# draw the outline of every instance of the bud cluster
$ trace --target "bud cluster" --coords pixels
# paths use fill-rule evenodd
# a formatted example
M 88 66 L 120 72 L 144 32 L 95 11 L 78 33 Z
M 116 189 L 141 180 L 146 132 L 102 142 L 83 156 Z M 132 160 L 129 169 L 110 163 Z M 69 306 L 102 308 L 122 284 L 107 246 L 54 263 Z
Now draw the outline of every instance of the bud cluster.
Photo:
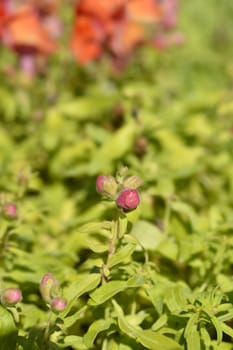
M 116 176 L 116 178 L 110 175 L 99 175 L 96 180 L 96 188 L 97 192 L 116 203 L 117 207 L 121 209 L 125 212 L 129 212 L 137 208 L 140 202 L 140 198 L 137 189 L 141 184 L 141 181 L 138 176 L 133 176 L 125 177 L 126 169 L 125 171 L 125 167 L 122 172 Z
M 61 296 L 60 295 L 60 286 L 58 280 L 50 273 L 46 273 L 42 278 L 42 279 L 40 283 L 40 292 L 43 299 L 50 307 L 53 312 L 56 313 L 62 312 L 66 307 L 67 303 L 66 299 Z

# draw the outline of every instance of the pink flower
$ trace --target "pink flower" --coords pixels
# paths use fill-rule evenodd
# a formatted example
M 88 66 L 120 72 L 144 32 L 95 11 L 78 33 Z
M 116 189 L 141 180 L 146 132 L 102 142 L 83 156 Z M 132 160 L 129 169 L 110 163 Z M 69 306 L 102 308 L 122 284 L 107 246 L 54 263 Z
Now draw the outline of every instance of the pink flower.
M 55 297 L 52 301 L 50 305 L 51 305 L 51 309 L 56 313 L 58 313 L 64 311 L 67 305 L 67 302 L 65 298 L 61 297 L 57 296 L 59 297 Z
M 11 219 L 16 219 L 17 217 L 17 210 L 18 212 L 16 204 L 11 202 L 9 202 L 7 203 L 3 206 L 3 213 L 6 218 Z
M 40 291 L 43 299 L 46 303 L 50 303 L 52 301 L 53 297 L 57 295 L 59 288 L 59 283 L 55 277 L 50 273 L 46 273 L 43 277 L 40 284 Z
M 116 200 L 116 203 L 118 207 L 123 209 L 123 211 L 128 212 L 133 210 L 136 209 L 140 202 L 140 198 L 137 190 L 136 189 L 132 189 L 126 188 L 127 189 L 123 189 L 119 194 Z
M 3 291 L 1 295 L 1 302 L 3 306 L 12 306 L 16 304 L 22 300 L 22 296 L 21 291 L 17 288 L 15 288 L 11 287 L 13 288 L 8 288 Z
M 101 194 L 111 198 L 112 197 L 116 194 L 118 185 L 117 184 L 113 176 L 109 175 L 99 175 L 96 180 L 96 188 L 97 192 Z

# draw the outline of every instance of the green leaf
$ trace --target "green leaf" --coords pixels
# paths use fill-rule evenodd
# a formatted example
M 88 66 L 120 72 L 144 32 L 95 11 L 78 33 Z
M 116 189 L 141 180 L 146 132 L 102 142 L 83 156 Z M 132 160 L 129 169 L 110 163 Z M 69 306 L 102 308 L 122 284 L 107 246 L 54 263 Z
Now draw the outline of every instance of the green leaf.
M 121 331 L 131 337 L 135 338 L 135 327 L 129 324 L 129 323 L 125 317 L 122 309 L 117 303 L 115 300 L 112 300 L 113 305 L 117 315 L 119 327 Z
M 100 282 L 101 278 L 100 274 L 94 273 L 89 273 L 91 274 L 87 274 L 79 276 L 78 276 L 76 280 L 70 284 L 66 289 L 65 287 L 63 292 L 64 296 L 69 302 L 67 307 L 61 315 L 61 317 L 67 315 L 70 310 L 72 306 L 81 295 L 88 292 L 97 287 Z
M 83 342 L 83 338 L 82 337 L 73 335 L 69 335 L 64 338 L 64 343 L 59 343 L 59 347 L 62 348 L 69 348 L 67 347 L 72 346 L 73 349 L 78 350 L 89 350 Z
M 200 328 L 200 332 L 201 338 L 207 350 L 210 347 L 211 343 L 211 339 L 209 334 L 207 330 L 204 326 L 201 326 Z
M 231 276 L 227 276 L 223 274 L 222 275 L 221 273 L 217 275 L 217 280 L 218 284 L 223 292 L 228 293 L 226 292 L 231 292 L 233 289 L 233 282 Z
M 161 328 L 167 324 L 167 321 L 168 319 L 166 314 L 164 314 L 160 316 L 152 326 L 152 330 L 155 331 L 159 330 Z
M 115 295 L 122 291 L 128 287 L 126 281 L 110 281 L 104 284 L 100 287 L 90 294 L 90 298 L 91 298 L 88 302 L 88 304 L 93 305 L 98 305 L 103 303 L 111 298 Z
M 86 237 L 84 240 L 84 244 L 92 251 L 96 253 L 103 253 L 107 251 L 108 251 L 109 247 L 109 243 L 105 244 L 100 243 L 97 239 L 93 239 L 92 237 Z
M 221 328 L 224 333 L 228 335 L 233 339 L 233 329 L 229 326 L 226 324 L 222 322 L 221 324 Z
M 222 341 L 223 333 L 222 335 L 223 331 L 222 328 L 222 324 L 218 319 L 217 317 L 213 315 L 213 316 L 210 317 L 210 319 L 216 330 L 217 336 L 217 344 L 219 345 Z
M 110 258 L 107 264 L 108 267 L 111 268 L 120 263 L 129 261 L 130 256 L 132 255 L 135 250 L 136 246 L 136 244 L 131 244 L 129 243 L 127 244 L 116 251 L 116 253 L 112 256 Z
M 164 233 L 159 230 L 156 226 L 146 221 L 138 220 L 133 226 L 131 233 L 140 243 L 145 249 L 150 250 L 155 250 L 165 238 Z
M 166 292 L 164 301 L 167 305 L 169 309 L 172 313 L 178 313 L 182 311 L 186 308 L 186 304 L 185 292 L 184 287 L 179 285 L 175 285 L 174 287 L 168 288 Z
M 17 330 L 12 314 L 6 309 L 1 306 L 0 307 L 0 350 L 8 350 L 12 349 L 12 350 L 16 348 L 17 336 L 18 331 Z
M 87 305 L 84 306 L 72 315 L 64 318 L 63 321 L 64 326 L 66 329 L 69 328 L 76 322 L 81 318 L 84 317 L 85 312 L 87 308 Z
M 158 246 L 157 251 L 161 254 L 165 256 L 165 257 L 174 261 L 177 261 L 178 255 L 178 248 L 177 244 L 172 237 L 168 237 L 167 239 L 162 241 L 160 245 Z
M 180 201 L 173 201 L 172 200 L 171 205 L 172 210 L 173 210 L 181 214 L 183 214 L 189 219 L 191 224 L 195 227 L 195 223 L 197 219 L 195 212 L 192 207 L 185 203 Z
M 187 350 L 201 350 L 201 346 L 200 337 L 198 330 L 197 331 L 198 314 L 193 314 L 189 319 L 186 326 L 184 334 L 184 336 L 186 340 L 187 346 Z
M 119 327 L 120 327 L 121 331 L 134 338 L 144 346 L 149 349 L 154 350 L 162 349 L 167 350 L 180 350 L 182 349 L 180 345 L 170 338 L 167 337 L 159 333 L 157 333 L 151 330 L 144 330 L 139 327 L 135 327 L 129 324 L 129 323 L 126 319 L 122 310 L 120 306 L 113 299 L 113 303 L 115 310 L 117 314 Z
M 112 135 L 109 140 L 104 143 L 93 155 L 93 158 L 89 165 L 89 169 L 88 173 L 93 175 L 97 174 L 102 171 L 111 171 L 111 164 L 113 160 L 119 159 L 123 157 L 127 151 L 130 151 L 133 144 L 134 138 L 137 132 L 136 124 L 132 123 L 128 123 L 128 124 L 124 126 Z
M 109 319 L 108 320 L 100 319 L 98 320 L 93 322 L 86 333 L 83 338 L 83 341 L 88 348 L 90 348 L 93 344 L 98 334 L 103 331 L 109 329 L 109 328 L 113 322 L 113 320 Z
M 115 295 L 124 290 L 128 288 L 136 288 L 144 284 L 145 282 L 142 276 L 138 275 L 136 275 L 126 281 L 121 281 L 117 280 L 113 281 L 110 281 L 104 284 L 90 294 L 90 298 L 91 298 L 88 302 L 89 305 L 99 305 L 105 302 L 110 299 Z
M 179 344 L 172 339 L 163 335 L 159 333 L 154 332 L 150 330 L 140 330 L 136 329 L 135 334 L 137 340 L 143 345 L 147 348 L 151 350 L 156 350 L 160 349 L 169 350 L 181 350 L 182 348 Z
M 114 102 L 116 97 L 113 95 L 109 95 L 107 96 L 100 94 L 96 96 L 94 95 L 90 95 L 77 98 L 79 99 L 74 100 L 61 104 L 58 108 L 59 112 L 77 120 L 83 121 L 86 119 L 90 120 L 90 118 L 97 119 L 101 118 L 103 112 L 107 111 L 111 107 Z
M 110 230 L 112 226 L 112 222 L 108 221 L 105 221 L 101 222 L 91 222 L 84 225 L 79 228 L 78 233 L 94 233 L 98 232 L 103 229 Z
M 121 239 L 122 236 L 123 238 L 126 233 L 127 232 L 128 220 L 126 216 L 120 216 L 119 218 L 118 233 L 118 234 Z

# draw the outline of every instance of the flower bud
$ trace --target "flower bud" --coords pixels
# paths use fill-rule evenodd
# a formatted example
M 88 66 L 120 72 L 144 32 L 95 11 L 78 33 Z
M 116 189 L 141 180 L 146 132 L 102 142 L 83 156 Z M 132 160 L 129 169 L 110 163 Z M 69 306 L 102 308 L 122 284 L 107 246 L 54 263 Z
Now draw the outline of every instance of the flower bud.
M 17 218 L 17 213 L 18 215 L 17 211 L 18 212 L 16 204 L 12 202 L 9 202 L 4 204 L 2 210 L 3 214 L 7 219 L 11 219 L 13 220 Z
M 124 212 L 128 212 L 133 210 L 136 209 L 140 202 L 140 198 L 137 190 L 135 189 L 125 188 L 127 189 L 123 189 L 119 194 L 116 200 L 116 203 L 118 207 L 123 209 Z
M 123 183 L 123 187 L 126 188 L 136 189 L 137 188 L 140 186 L 141 186 L 142 182 L 139 177 L 135 175 L 136 176 L 131 176 L 125 179 Z
M 56 313 L 58 313 L 64 311 L 67 305 L 67 302 L 65 298 L 57 296 L 58 297 L 56 297 L 52 300 L 50 306 L 51 304 L 51 309 Z
M 11 287 L 13 288 L 8 288 L 3 291 L 0 298 L 1 300 L 1 304 L 6 307 L 9 306 L 13 306 L 22 300 L 22 296 L 21 291 L 17 288 L 15 288 Z
M 59 289 L 59 283 L 55 277 L 50 273 L 46 273 L 43 277 L 40 284 L 40 292 L 44 301 L 47 303 L 49 303 L 52 301 L 53 297 L 57 296 Z
M 96 188 L 97 192 L 108 197 L 114 197 L 117 191 L 118 186 L 116 182 L 114 177 L 110 175 L 99 175 L 96 180 Z

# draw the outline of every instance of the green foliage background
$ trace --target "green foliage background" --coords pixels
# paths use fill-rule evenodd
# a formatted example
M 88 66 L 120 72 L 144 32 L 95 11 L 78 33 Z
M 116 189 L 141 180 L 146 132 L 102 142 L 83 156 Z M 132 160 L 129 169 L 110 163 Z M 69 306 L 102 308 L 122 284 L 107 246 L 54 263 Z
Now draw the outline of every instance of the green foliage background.
M 160 53 L 151 48 L 144 48 L 136 54 L 126 71 L 119 77 L 109 74 L 107 62 L 93 63 L 83 69 L 73 62 L 65 45 L 49 63 L 47 76 L 38 78 L 30 85 L 19 72 L 8 78 L 3 72 L 4 67 L 15 60 L 13 55 L 1 49 L 0 74 L 0 191 L 8 200 L 16 202 L 19 208 L 19 220 L 10 223 L 1 218 L 0 235 L 2 239 L 1 278 L 6 286 L 16 285 L 21 288 L 24 298 L 21 304 L 22 320 L 17 339 L 19 349 L 40 349 L 40 332 L 49 316 L 37 289 L 41 278 L 49 270 L 61 283 L 69 307 L 60 317 L 47 348 L 122 350 L 139 349 L 209 349 L 232 350 L 233 284 L 232 274 L 233 222 L 232 215 L 233 199 L 233 96 L 232 92 L 233 76 L 233 3 L 226 0 L 194 1 L 182 0 L 180 7 L 179 29 L 185 34 L 185 45 Z M 100 270 L 108 248 L 113 208 L 110 204 L 101 202 L 95 190 L 95 179 L 98 174 L 114 174 L 122 166 L 128 166 L 130 174 L 137 174 L 143 180 L 140 208 L 128 215 L 128 234 L 111 265 L 111 281 L 100 287 Z M 2 319 L 0 334 L 15 333 L 15 327 L 8 311 L 1 309 Z M 64 5 L 64 20 L 70 22 L 70 9 Z M 4 235 L 7 229 L 11 231 L 8 243 L 4 245 Z

